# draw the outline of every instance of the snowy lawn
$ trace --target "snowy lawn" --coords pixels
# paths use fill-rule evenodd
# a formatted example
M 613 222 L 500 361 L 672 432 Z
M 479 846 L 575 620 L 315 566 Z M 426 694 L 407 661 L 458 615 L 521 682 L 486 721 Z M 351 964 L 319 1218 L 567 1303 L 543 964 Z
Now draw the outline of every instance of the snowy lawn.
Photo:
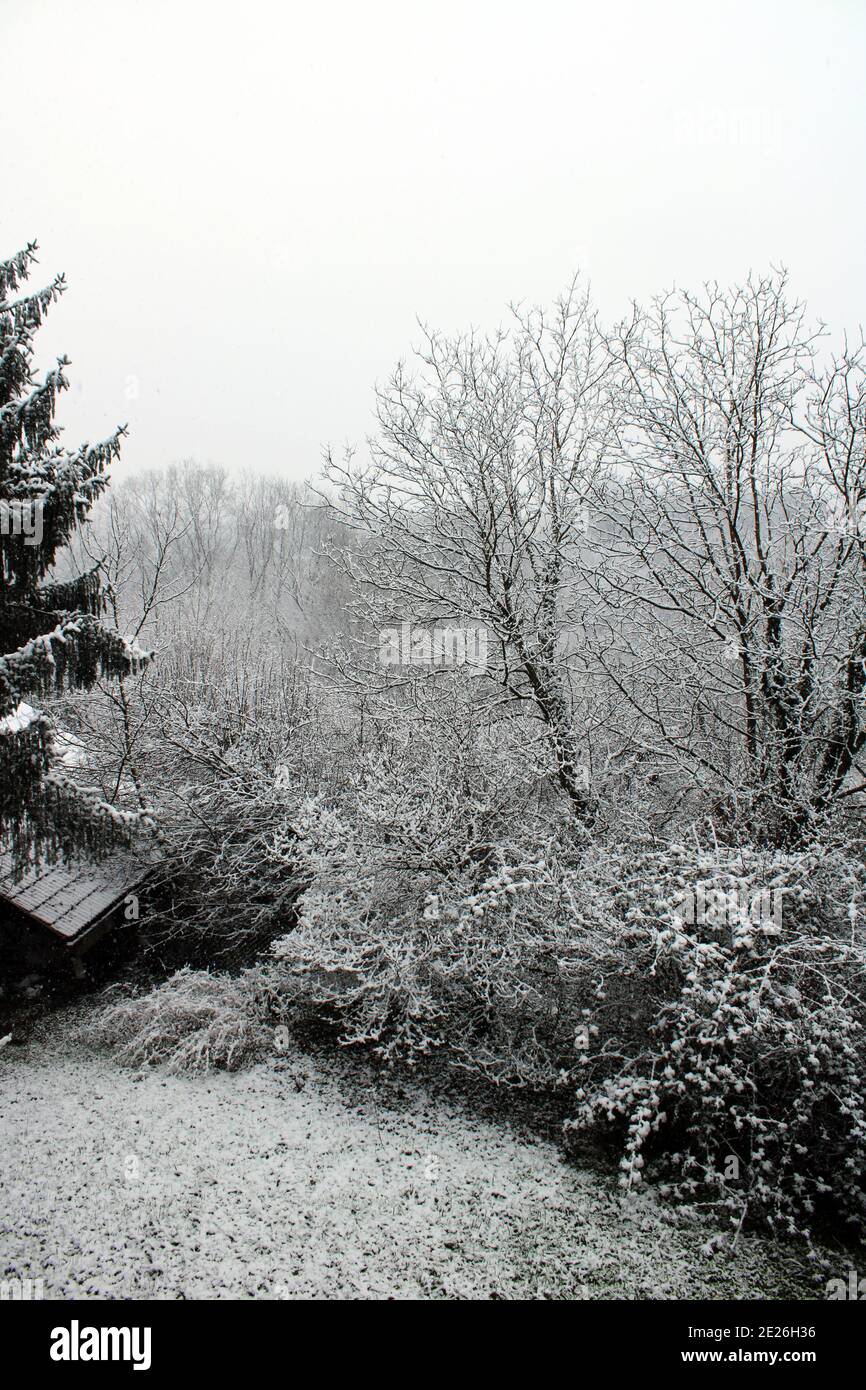
M 816 1297 L 805 1261 L 797 1251 L 753 1236 L 742 1241 L 735 1261 L 701 1253 L 715 1227 L 700 1226 L 647 1193 L 621 1197 L 612 1178 L 565 1163 L 555 1143 L 515 1133 L 512 1125 L 476 1118 L 458 1096 L 442 1096 L 411 1082 L 381 1084 L 366 1063 L 291 1052 L 243 1073 L 192 1078 L 120 1070 L 110 1059 L 67 1043 L 68 1016 L 54 1015 L 23 1045 L 0 1048 L 0 1278 L 43 1278 L 46 1298 L 649 1298 Z

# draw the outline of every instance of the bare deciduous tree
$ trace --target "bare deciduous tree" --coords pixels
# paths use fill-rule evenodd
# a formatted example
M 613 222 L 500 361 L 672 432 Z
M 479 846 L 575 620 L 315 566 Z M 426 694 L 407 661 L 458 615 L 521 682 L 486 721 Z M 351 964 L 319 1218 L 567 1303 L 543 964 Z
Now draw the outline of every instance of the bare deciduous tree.
M 655 771 L 707 792 L 717 815 L 779 840 L 802 836 L 839 798 L 861 789 L 858 759 L 866 739 L 863 716 L 866 615 L 862 506 L 866 488 L 863 349 L 820 367 L 820 335 L 805 327 L 803 307 L 788 302 L 784 275 L 774 274 L 727 293 L 709 285 L 703 293 L 666 296 L 631 317 L 610 340 L 621 386 L 624 418 L 616 467 L 595 491 L 599 550 L 585 576 L 599 600 L 586 635 L 596 661 L 631 710 L 631 744 Z
M 401 364 L 378 394 L 379 432 L 362 461 L 351 450 L 342 461 L 329 454 L 326 471 L 333 512 L 361 533 L 359 544 L 334 555 L 355 586 L 355 613 L 371 634 L 395 619 L 427 624 L 474 622 L 486 628 L 489 644 L 487 669 L 479 685 L 499 715 L 529 714 L 542 728 L 558 781 L 582 820 L 592 819 L 596 798 L 585 777 L 588 713 L 568 675 L 568 637 L 578 577 L 575 560 L 585 540 L 589 488 L 603 461 L 611 430 L 610 361 L 586 293 L 574 284 L 549 317 L 542 310 L 514 311 L 513 327 L 488 338 L 471 334 L 449 339 L 426 329 L 415 375 Z

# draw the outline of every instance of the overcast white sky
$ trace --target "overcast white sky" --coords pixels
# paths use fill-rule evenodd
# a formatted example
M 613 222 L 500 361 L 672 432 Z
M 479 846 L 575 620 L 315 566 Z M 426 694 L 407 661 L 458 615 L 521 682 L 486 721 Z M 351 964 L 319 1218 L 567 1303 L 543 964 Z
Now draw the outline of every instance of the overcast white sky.
M 1 256 L 38 238 L 43 280 L 64 269 L 70 288 L 41 334 L 41 354 L 69 353 L 73 383 L 60 412 L 71 444 L 129 420 L 124 470 L 188 458 L 305 476 L 316 470 L 324 442 L 361 441 L 372 427 L 372 386 L 417 339 L 416 315 L 446 330 L 498 324 L 508 300 L 550 301 L 578 266 L 587 270 L 606 316 L 674 282 L 726 281 L 783 261 L 799 295 L 836 328 L 864 322 L 866 4 L 861 0 L 753 0 L 749 3 L 487 3 L 309 3 L 221 0 L 0 0 Z

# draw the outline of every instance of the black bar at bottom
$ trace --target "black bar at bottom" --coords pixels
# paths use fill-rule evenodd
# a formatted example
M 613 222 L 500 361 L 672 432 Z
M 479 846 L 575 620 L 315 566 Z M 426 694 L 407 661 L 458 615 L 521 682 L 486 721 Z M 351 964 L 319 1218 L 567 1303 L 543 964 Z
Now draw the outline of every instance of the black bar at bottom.
M 109 1372 L 162 1376 L 189 1373 L 235 1377 L 333 1375 L 339 1365 L 366 1375 L 409 1376 L 419 1355 L 427 1378 L 442 1357 L 441 1373 L 464 1374 L 474 1363 L 487 1370 L 498 1360 L 518 1354 L 538 1374 L 551 1357 L 561 1358 L 566 1345 L 575 1380 L 632 1370 L 664 1374 L 676 1368 L 691 1376 L 714 1366 L 736 1371 L 742 1366 L 759 1366 L 771 1373 L 797 1366 L 826 1377 L 856 1365 L 865 1326 L 857 1299 L 833 1302 L 666 1302 L 572 1303 L 557 1310 L 509 1312 L 506 1324 L 499 1324 L 500 1310 L 458 1314 L 460 1343 L 448 1338 L 441 1308 L 420 1310 L 380 1310 L 366 1302 L 360 1311 L 342 1302 L 317 1306 L 287 1302 L 0 1302 L 0 1332 L 7 1357 L 14 1348 L 17 1375 L 34 1370 L 52 1377 Z M 412 1330 L 414 1350 L 407 1357 L 406 1330 Z

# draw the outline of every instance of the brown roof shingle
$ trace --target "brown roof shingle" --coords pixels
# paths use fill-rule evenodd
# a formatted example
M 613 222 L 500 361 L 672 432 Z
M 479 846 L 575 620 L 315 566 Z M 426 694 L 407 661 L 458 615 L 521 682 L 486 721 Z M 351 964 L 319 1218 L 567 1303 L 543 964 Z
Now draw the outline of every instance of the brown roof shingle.
M 152 866 L 126 856 L 117 856 L 97 866 L 42 865 L 32 869 L 16 883 L 12 876 L 12 858 L 4 853 L 0 858 L 0 909 L 6 903 L 27 915 L 35 925 L 43 927 L 69 943 L 75 940 L 141 882 Z

